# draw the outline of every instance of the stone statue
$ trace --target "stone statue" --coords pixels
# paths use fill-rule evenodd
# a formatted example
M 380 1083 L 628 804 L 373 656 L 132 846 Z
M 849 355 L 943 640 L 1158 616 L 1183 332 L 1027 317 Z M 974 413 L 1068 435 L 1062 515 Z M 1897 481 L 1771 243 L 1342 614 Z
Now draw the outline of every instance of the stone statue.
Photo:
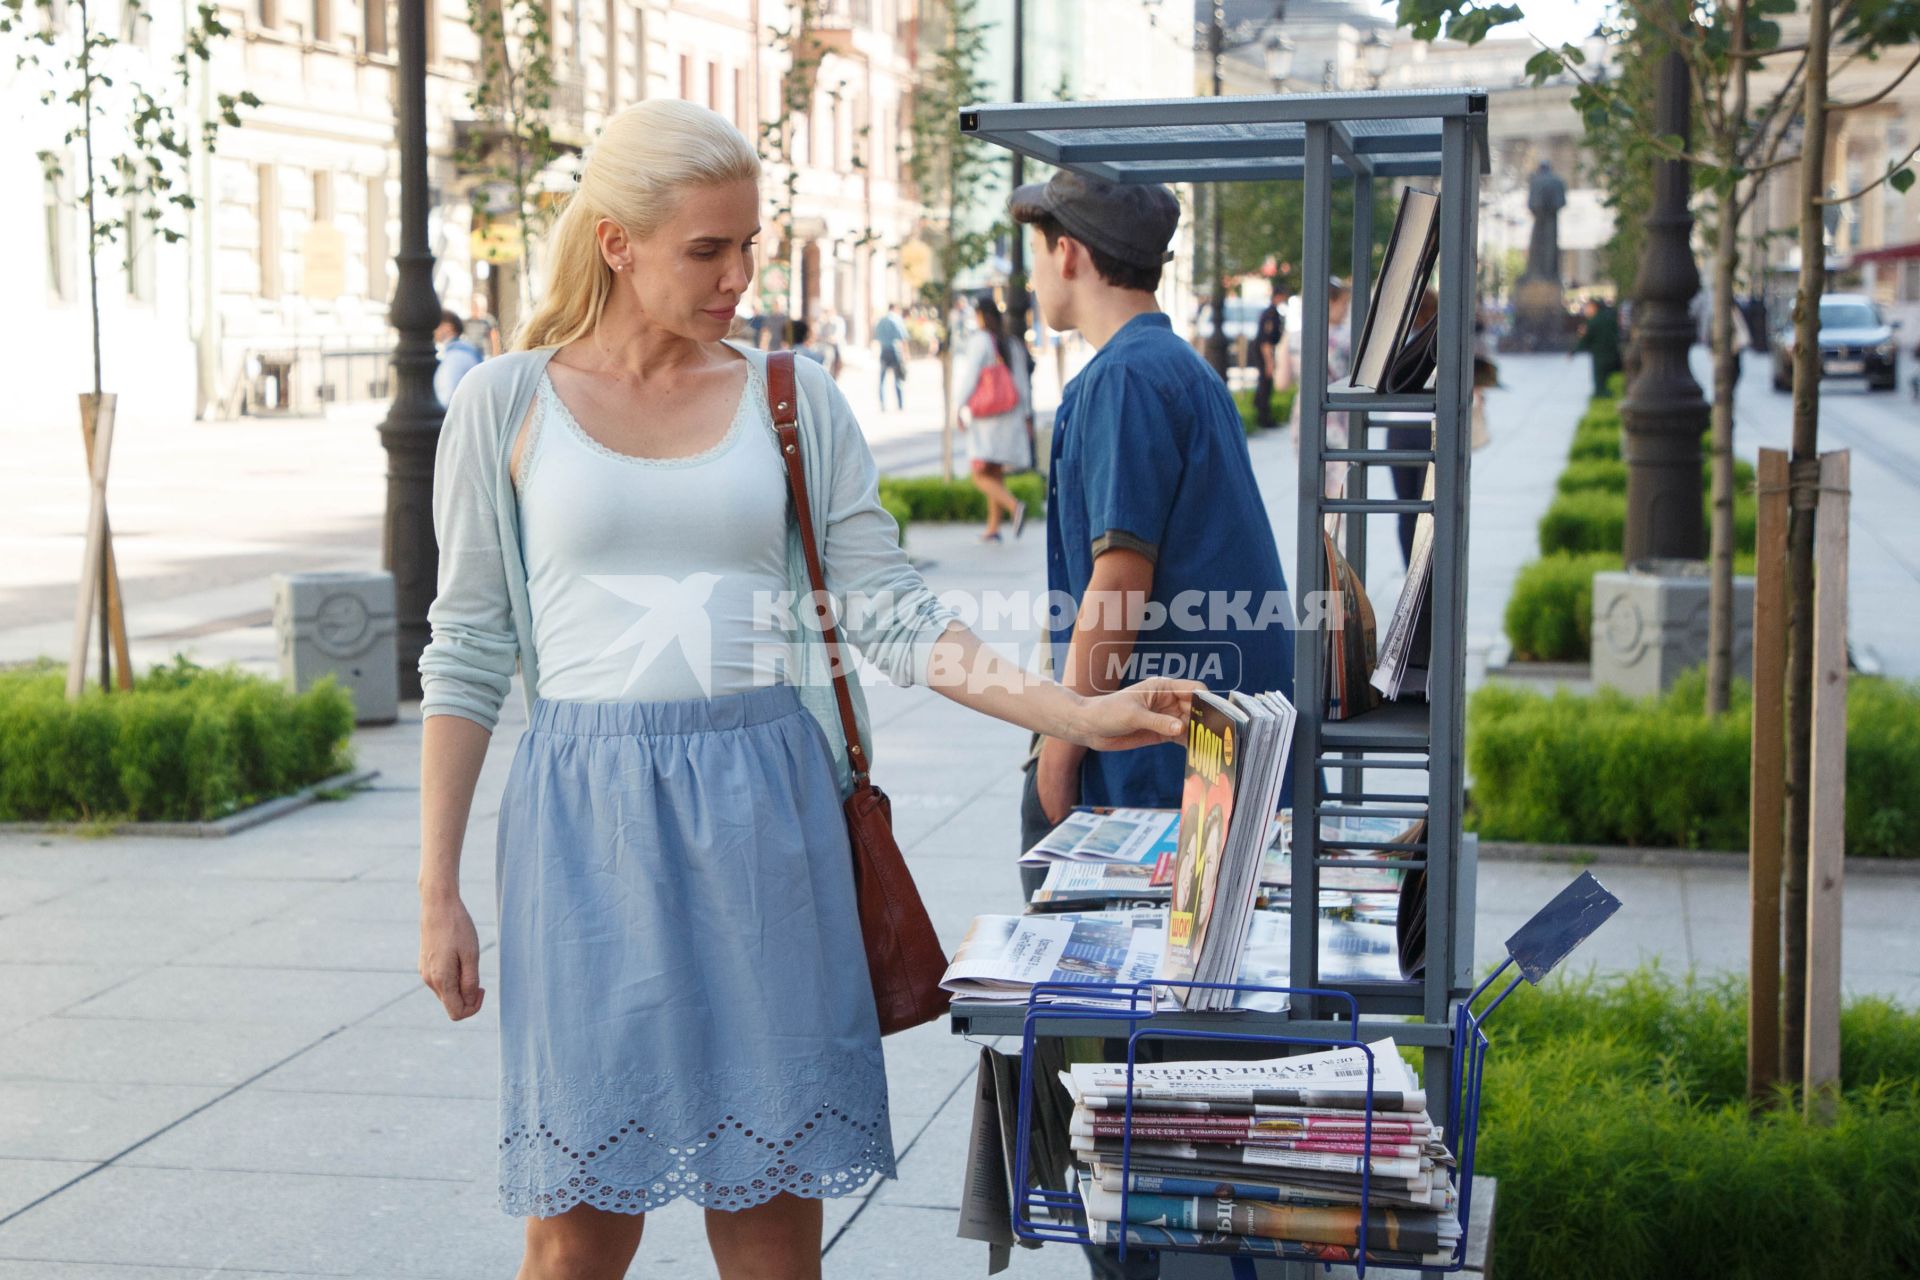
M 1524 279 L 1542 279 L 1558 283 L 1560 279 L 1560 258 L 1557 227 L 1558 213 L 1567 203 L 1565 182 L 1553 172 L 1549 162 L 1542 160 L 1529 184 L 1528 206 L 1534 218 Z

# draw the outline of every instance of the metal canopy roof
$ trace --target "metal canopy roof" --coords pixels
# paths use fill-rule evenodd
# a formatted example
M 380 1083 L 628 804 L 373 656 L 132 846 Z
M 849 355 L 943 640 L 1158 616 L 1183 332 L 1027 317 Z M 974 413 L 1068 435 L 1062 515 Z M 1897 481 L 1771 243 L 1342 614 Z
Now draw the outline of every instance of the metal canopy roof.
M 1440 173 L 1442 121 L 1464 117 L 1478 136 L 1478 164 L 1486 172 L 1486 92 L 1476 88 L 1097 102 L 988 104 L 969 107 L 960 112 L 960 131 L 1047 163 L 1110 181 L 1175 183 L 1303 178 L 1307 125 L 1324 122 L 1330 126 L 1336 175 L 1429 176 Z

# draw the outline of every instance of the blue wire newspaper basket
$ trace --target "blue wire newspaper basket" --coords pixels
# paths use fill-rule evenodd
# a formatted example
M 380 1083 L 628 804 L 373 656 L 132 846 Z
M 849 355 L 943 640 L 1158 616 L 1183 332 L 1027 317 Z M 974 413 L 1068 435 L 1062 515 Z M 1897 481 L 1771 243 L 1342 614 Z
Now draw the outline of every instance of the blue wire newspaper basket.
M 1135 1068 L 1142 1039 L 1277 1044 L 1319 1050 L 1358 1049 L 1368 1060 L 1362 1150 L 1369 1153 L 1373 1145 L 1374 1051 L 1362 1041 L 1358 1003 L 1350 992 L 1321 988 L 1158 981 L 1125 984 L 1039 983 L 1030 991 L 1023 1027 L 1014 1180 L 1013 1229 L 1018 1238 L 1044 1242 L 1113 1245 L 1123 1262 L 1131 1249 L 1232 1254 L 1235 1280 L 1253 1280 L 1255 1259 L 1351 1265 L 1362 1279 L 1370 1263 L 1437 1273 L 1456 1273 L 1465 1267 L 1485 1058 L 1489 1043 L 1483 1023 L 1523 981 L 1537 983 L 1621 904 L 1585 871 L 1507 941 L 1508 957 L 1455 1008 L 1453 1070 L 1447 1085 L 1451 1105 L 1449 1138 L 1455 1162 L 1459 1235 L 1448 1261 L 1416 1264 L 1378 1258 L 1366 1241 L 1371 1218 L 1371 1155 L 1359 1158 L 1361 1180 L 1358 1222 L 1353 1243 L 1334 1246 L 1271 1240 L 1256 1254 L 1237 1241 L 1219 1246 L 1129 1242 L 1138 1225 L 1130 1223 Z M 1126 1055 L 1127 1096 L 1121 1137 L 1118 1239 L 1094 1241 L 1076 1192 L 1030 1185 L 1036 1037 L 1041 1024 L 1065 1024 L 1048 1034 L 1070 1036 L 1073 1023 L 1117 1021 L 1131 1024 Z M 1325 1000 L 1327 1008 L 1344 1008 L 1350 1037 L 1152 1026 L 1159 1012 L 1176 1012 L 1158 997 L 1175 989 L 1283 994 Z M 1512 969 L 1517 969 L 1493 998 L 1476 1012 L 1475 1004 Z

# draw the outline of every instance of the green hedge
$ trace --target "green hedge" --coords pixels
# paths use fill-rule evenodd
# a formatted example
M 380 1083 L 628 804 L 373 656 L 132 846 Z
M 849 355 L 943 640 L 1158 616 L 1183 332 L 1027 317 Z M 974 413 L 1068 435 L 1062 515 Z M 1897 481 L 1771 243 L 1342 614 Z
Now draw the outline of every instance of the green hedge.
M 1712 720 L 1704 715 L 1704 674 L 1696 669 L 1658 699 L 1635 700 L 1606 689 L 1591 695 L 1544 694 L 1498 685 L 1483 686 L 1470 700 L 1467 731 L 1468 765 L 1474 781 L 1467 824 L 1486 838 L 1546 843 L 1588 843 L 1740 850 L 1746 846 L 1749 797 L 1750 689 L 1736 681 L 1733 708 Z M 1920 857 L 1920 686 L 1858 676 L 1849 681 L 1846 849 L 1850 856 Z
M 986 498 L 969 480 L 957 479 L 949 483 L 938 477 L 882 477 L 879 483 L 880 500 L 899 521 L 904 510 L 909 520 L 932 522 L 984 522 L 986 515 Z M 1029 519 L 1044 513 L 1045 480 L 1034 471 L 1007 475 L 1006 482 L 1014 497 L 1029 506 Z
M 1258 430 L 1257 417 L 1253 401 L 1253 389 L 1247 388 L 1232 393 L 1240 414 L 1245 432 L 1251 434 Z M 1296 393 L 1296 388 L 1277 389 L 1273 394 L 1274 420 L 1278 425 L 1289 422 Z
M 1619 570 L 1623 561 L 1617 552 L 1559 553 L 1547 555 L 1524 566 L 1517 575 L 1504 615 L 1504 628 L 1515 660 L 1585 661 L 1591 652 L 1592 585 L 1595 573 Z
M 1590 980 L 1520 988 L 1490 1019 L 1477 1169 L 1500 1180 L 1494 1274 L 1562 1280 L 1662 1280 L 1666 1277 L 1742 1277 L 1746 1280 L 1800 1280 L 1805 1277 L 1887 1280 L 1920 1274 L 1920 1083 L 1920 1015 L 1877 999 L 1854 999 L 1841 1019 L 1843 1095 L 1833 1125 L 1808 1124 L 1790 1106 L 1754 1115 L 1744 1101 L 1746 990 L 1737 980 L 1680 983 L 1645 970 L 1602 987 Z
M 1595 487 L 1558 493 L 1538 523 L 1538 540 L 1541 553 L 1611 551 L 1618 554 L 1623 546 L 1628 501 L 1623 487 L 1618 493 Z M 1754 552 L 1758 503 L 1752 491 L 1736 491 L 1734 499 L 1734 537 L 1736 554 Z M 1710 505 L 1702 514 L 1710 521 Z
M 1625 494 L 1627 481 L 1627 467 L 1619 458 L 1606 459 L 1593 458 L 1569 462 L 1558 478 L 1555 488 L 1562 494 L 1591 490 Z M 1734 462 L 1734 487 L 1736 496 L 1753 491 L 1756 479 L 1753 465 L 1737 458 Z M 1703 491 L 1711 493 L 1711 460 L 1703 464 Z
M 900 544 L 906 546 L 908 526 L 912 518 L 911 506 L 904 501 L 888 495 L 883 492 L 881 500 L 883 506 L 894 519 L 899 528 L 898 533 Z
M 229 668 L 207 669 L 180 658 L 140 675 L 131 691 L 105 694 L 93 688 L 74 703 L 64 697 L 64 672 L 49 662 L 0 673 L 0 821 L 210 820 L 340 773 L 351 765 L 349 741 L 355 719 L 349 693 L 327 678 L 297 697 L 278 682 Z

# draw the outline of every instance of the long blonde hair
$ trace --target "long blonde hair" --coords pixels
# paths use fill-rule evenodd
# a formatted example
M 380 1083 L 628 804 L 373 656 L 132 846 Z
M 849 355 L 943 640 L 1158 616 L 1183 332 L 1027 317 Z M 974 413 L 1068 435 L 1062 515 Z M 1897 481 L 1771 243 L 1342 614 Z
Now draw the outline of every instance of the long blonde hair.
M 612 116 L 588 152 L 579 183 L 555 223 L 547 246 L 551 273 L 545 295 L 514 338 L 518 350 L 572 342 L 597 327 L 614 278 L 597 245 L 596 228 L 602 218 L 616 222 L 634 239 L 646 239 L 671 215 L 679 194 L 686 188 L 760 178 L 760 163 L 752 147 L 735 126 L 714 111 L 686 101 L 662 98 L 639 103 Z

